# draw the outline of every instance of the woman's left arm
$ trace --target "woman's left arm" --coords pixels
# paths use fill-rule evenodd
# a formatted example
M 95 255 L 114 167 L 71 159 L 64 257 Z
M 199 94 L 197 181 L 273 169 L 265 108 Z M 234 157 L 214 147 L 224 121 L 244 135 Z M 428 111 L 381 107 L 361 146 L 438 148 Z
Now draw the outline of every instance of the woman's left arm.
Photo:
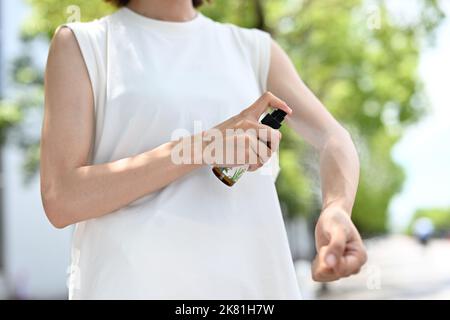
M 300 78 L 293 64 L 287 55 L 277 43 L 273 41 L 271 51 L 271 58 L 267 89 L 285 101 L 293 110 L 292 115 L 286 119 L 288 124 L 292 128 L 320 153 L 320 169 L 323 204 L 321 215 L 317 223 L 315 232 L 317 255 L 313 263 L 312 275 L 315 281 L 331 281 L 357 273 L 365 262 L 367 258 L 365 249 L 360 236 L 350 217 L 356 194 L 359 177 L 359 162 L 356 150 L 349 133 L 333 117 Z

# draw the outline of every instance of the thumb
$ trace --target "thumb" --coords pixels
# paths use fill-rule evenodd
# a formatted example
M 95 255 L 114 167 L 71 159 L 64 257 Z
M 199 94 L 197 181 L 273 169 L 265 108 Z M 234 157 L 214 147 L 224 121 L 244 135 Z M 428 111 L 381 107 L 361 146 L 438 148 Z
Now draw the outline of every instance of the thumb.
M 335 268 L 343 255 L 346 247 L 346 242 L 347 238 L 345 233 L 343 229 L 338 227 L 334 227 L 330 233 L 330 241 L 326 248 L 326 252 L 324 256 L 325 262 L 326 265 L 331 268 Z

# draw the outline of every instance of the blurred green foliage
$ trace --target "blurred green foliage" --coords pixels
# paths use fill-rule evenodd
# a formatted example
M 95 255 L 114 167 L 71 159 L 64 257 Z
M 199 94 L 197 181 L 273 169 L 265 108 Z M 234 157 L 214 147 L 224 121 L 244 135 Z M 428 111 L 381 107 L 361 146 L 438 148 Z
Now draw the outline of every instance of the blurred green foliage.
M 416 211 L 414 215 L 408 228 L 408 233 L 413 234 L 413 228 L 414 224 L 418 219 L 422 218 L 426 218 L 430 219 L 433 223 L 435 230 L 436 234 L 449 234 L 450 230 L 450 208 L 432 208 L 428 209 L 421 209 Z
M 23 114 L 16 104 L 8 101 L 0 100 L 0 144 L 4 143 L 9 129 L 13 127 L 23 119 Z
M 427 104 L 417 72 L 420 49 L 444 16 L 437 0 L 414 0 L 419 15 L 409 21 L 397 21 L 386 7 L 386 1 L 340 0 L 214 0 L 213 4 L 202 7 L 204 14 L 218 21 L 234 23 L 246 27 L 254 27 L 269 31 L 289 54 L 303 79 L 329 109 L 351 132 L 360 154 L 361 162 L 361 173 L 360 186 L 352 218 L 365 235 L 381 233 L 387 229 L 387 213 L 390 200 L 401 188 L 404 177 L 402 169 L 392 160 L 391 149 L 400 138 L 405 127 L 418 120 L 424 113 Z M 277 185 L 283 210 L 288 216 L 303 215 L 315 215 L 320 209 L 320 198 L 317 159 L 310 147 L 288 129 L 284 127 L 282 148 L 280 157 L 282 170 Z M 99 0 L 27 0 L 32 9 L 32 16 L 24 22 L 23 37 L 25 41 L 42 37 L 49 40 L 58 25 L 77 18 L 78 13 L 82 21 L 88 21 L 112 12 L 112 7 Z M 26 60 L 22 60 L 15 69 L 15 80 L 28 86 L 42 87 L 42 80 Z M 38 162 L 38 147 L 30 142 L 28 171 L 32 171 Z

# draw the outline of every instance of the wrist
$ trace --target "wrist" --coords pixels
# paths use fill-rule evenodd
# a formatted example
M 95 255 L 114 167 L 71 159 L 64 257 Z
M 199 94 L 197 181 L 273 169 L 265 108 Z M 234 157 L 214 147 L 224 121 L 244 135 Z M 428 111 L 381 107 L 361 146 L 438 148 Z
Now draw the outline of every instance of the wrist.
M 333 202 L 324 204 L 322 208 L 322 213 L 328 212 L 341 213 L 342 213 L 348 216 L 351 216 L 352 208 L 344 203 L 340 201 L 335 201 Z
M 172 140 L 166 144 L 169 151 L 170 162 L 178 167 L 178 165 L 199 167 L 203 164 L 202 157 L 202 150 L 201 135 L 200 138 L 197 134 L 195 135 L 182 137 L 176 140 Z
M 189 137 L 183 138 L 185 139 L 184 143 L 186 144 L 184 147 L 189 154 L 186 162 L 193 165 L 200 166 L 208 164 L 208 163 L 204 158 L 204 151 L 211 142 L 207 137 L 208 134 L 206 130 L 201 132 L 193 135 Z
M 322 210 L 320 217 L 321 224 L 317 224 L 326 229 L 331 230 L 336 227 L 344 227 L 346 231 L 351 230 L 349 226 L 353 224 L 350 214 L 339 206 L 331 206 Z
M 223 136 L 222 131 L 216 128 L 214 128 L 204 131 L 197 136 L 199 140 L 195 147 L 199 150 L 199 155 L 202 164 L 207 165 L 214 166 L 217 162 L 220 157 L 222 150 Z

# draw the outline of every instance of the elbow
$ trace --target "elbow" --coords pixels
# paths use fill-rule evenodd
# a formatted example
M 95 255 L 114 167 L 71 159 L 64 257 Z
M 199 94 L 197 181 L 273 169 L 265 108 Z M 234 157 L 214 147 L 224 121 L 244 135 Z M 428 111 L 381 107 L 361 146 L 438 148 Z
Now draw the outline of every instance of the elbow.
M 41 186 L 41 195 L 43 207 L 46 215 L 49 221 L 54 227 L 58 229 L 62 229 L 70 225 L 68 217 L 69 216 L 68 211 L 67 203 L 60 194 L 57 189 L 52 186 Z
M 354 165 L 359 166 L 359 159 L 356 147 L 350 134 L 348 130 L 341 126 L 336 130 L 330 134 L 329 134 L 325 142 L 322 146 L 322 151 L 331 152 L 341 154 L 345 154 L 348 158 L 349 156 L 353 159 Z
M 339 132 L 336 134 L 341 145 L 346 147 L 350 149 L 353 149 L 356 153 L 356 148 L 351 135 L 349 131 L 343 127 L 340 127 Z
M 348 153 L 348 156 L 353 159 L 353 164 L 358 172 L 360 168 L 360 162 L 358 153 L 354 142 L 351 135 L 348 130 L 342 127 L 341 131 L 342 131 L 340 140 L 343 141 L 339 144 L 341 144 L 341 149 Z
M 346 146 L 350 145 L 353 146 L 353 141 L 350 133 L 347 129 L 340 125 L 339 125 L 333 133 L 330 138 L 331 141 L 337 145 Z
M 357 151 L 356 146 L 352 137 L 349 131 L 346 129 L 342 127 L 342 132 L 343 140 L 346 141 L 345 143 L 355 156 L 358 163 L 359 165 L 359 159 Z

